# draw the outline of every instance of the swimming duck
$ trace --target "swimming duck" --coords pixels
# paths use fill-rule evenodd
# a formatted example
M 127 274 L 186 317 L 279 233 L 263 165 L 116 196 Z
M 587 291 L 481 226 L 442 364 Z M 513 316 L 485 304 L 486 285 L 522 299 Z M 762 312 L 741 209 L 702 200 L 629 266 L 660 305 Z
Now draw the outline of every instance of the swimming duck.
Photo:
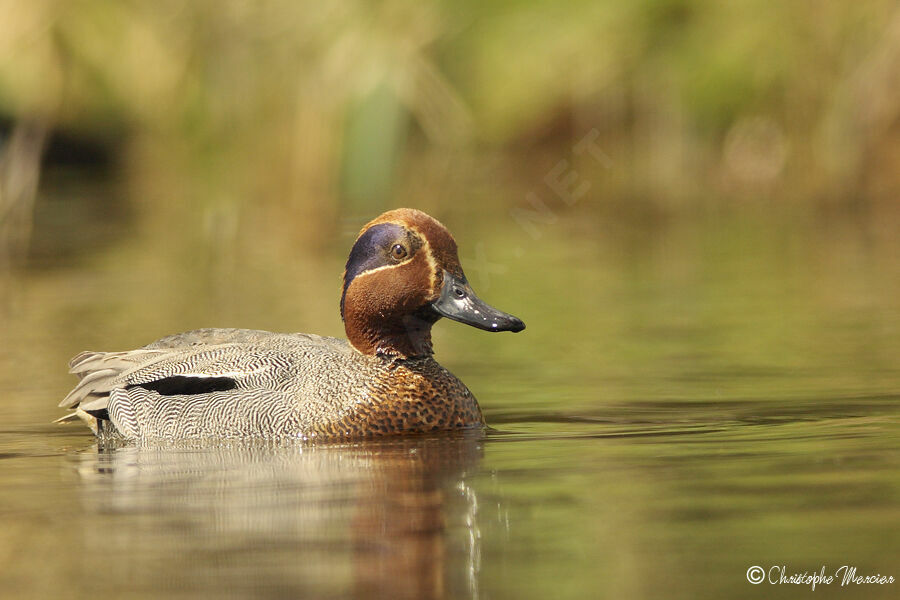
M 83 352 L 72 359 L 69 370 L 82 380 L 59 405 L 75 411 L 59 420 L 83 419 L 97 435 L 110 431 L 128 439 L 162 438 L 241 437 L 357 438 L 484 426 L 482 414 L 476 399 L 463 383 L 434 360 L 430 328 L 443 316 L 487 331 L 521 331 L 526 327 L 520 319 L 491 307 L 477 297 L 460 266 L 455 239 L 439 221 L 416 209 L 397 209 L 382 214 L 363 227 L 352 248 L 344 272 L 340 309 L 348 340 L 301 333 L 290 334 L 240 329 L 201 329 L 165 337 L 139 349 L 122 352 Z

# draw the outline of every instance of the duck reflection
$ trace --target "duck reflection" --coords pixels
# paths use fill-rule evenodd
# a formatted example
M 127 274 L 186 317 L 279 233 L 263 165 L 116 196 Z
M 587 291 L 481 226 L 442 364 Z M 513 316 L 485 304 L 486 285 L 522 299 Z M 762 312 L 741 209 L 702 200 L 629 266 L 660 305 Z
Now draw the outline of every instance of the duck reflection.
M 477 596 L 477 501 L 465 478 L 478 465 L 482 451 L 482 437 L 471 433 L 351 444 L 315 446 L 268 442 L 129 444 L 103 441 L 76 456 L 84 487 L 83 498 L 91 518 L 85 523 L 86 554 L 104 563 L 103 587 L 112 590 L 218 591 L 229 596 L 276 596 L 430 598 Z

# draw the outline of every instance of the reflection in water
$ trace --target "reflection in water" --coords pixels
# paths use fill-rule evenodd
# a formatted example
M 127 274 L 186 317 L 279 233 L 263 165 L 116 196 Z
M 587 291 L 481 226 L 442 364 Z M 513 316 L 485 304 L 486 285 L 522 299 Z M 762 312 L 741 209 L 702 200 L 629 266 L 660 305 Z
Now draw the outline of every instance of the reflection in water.
M 77 456 L 86 512 L 102 516 L 102 526 L 85 532 L 85 552 L 105 566 L 101 588 L 233 594 L 313 594 L 323 598 L 352 592 L 358 597 L 443 598 L 462 591 L 476 597 L 478 538 L 475 520 L 476 500 L 464 476 L 479 463 L 482 449 L 480 436 L 467 435 L 398 439 L 387 442 L 315 447 L 288 443 L 245 442 L 213 445 L 183 444 L 123 445 L 105 442 Z M 86 528 L 98 523 L 89 519 Z

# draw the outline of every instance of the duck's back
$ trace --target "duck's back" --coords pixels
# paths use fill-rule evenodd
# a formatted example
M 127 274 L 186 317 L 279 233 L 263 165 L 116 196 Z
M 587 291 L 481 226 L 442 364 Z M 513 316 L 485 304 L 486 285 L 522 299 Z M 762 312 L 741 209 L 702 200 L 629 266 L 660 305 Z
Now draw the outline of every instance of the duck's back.
M 126 438 L 158 438 L 280 436 L 316 437 L 359 436 L 477 425 L 482 421 L 476 402 L 463 384 L 429 357 L 410 361 L 393 361 L 361 354 L 343 340 L 307 334 L 279 334 L 254 330 L 226 329 L 202 329 L 164 338 L 137 350 L 111 353 L 87 352 L 74 357 L 70 370 L 83 379 L 62 403 L 85 419 L 99 418 L 100 427 L 106 420 Z

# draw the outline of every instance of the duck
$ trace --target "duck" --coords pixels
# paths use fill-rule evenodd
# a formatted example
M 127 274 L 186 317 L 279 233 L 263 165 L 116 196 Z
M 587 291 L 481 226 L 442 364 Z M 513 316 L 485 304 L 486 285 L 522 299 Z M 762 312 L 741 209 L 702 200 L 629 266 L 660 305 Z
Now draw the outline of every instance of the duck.
M 483 428 L 485 424 L 477 399 L 463 383 L 435 360 L 430 330 L 443 317 L 490 332 L 520 332 L 526 327 L 521 319 L 490 306 L 476 295 L 462 268 L 455 239 L 438 220 L 417 209 L 399 208 L 384 213 L 364 225 L 351 249 L 343 274 L 340 309 L 347 340 L 304 333 L 279 333 L 247 329 L 205 328 L 168 336 L 137 349 L 121 352 L 81 352 L 70 361 L 70 372 L 81 380 L 58 406 L 72 411 L 57 421 L 84 421 L 97 436 L 117 436 L 127 440 L 217 438 L 286 438 L 336 440 Z

